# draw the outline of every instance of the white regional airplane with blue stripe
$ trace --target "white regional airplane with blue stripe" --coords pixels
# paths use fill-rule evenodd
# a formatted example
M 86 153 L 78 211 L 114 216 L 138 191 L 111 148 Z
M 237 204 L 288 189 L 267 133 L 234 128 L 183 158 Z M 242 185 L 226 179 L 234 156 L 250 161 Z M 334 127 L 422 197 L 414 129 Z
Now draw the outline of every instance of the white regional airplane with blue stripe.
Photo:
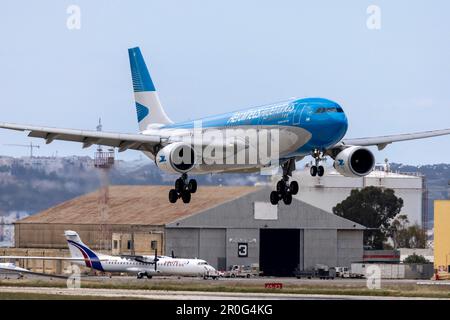
M 145 277 L 150 278 L 155 275 L 160 276 L 199 276 L 216 279 L 218 275 L 217 271 L 203 259 L 194 259 L 180 258 L 165 256 L 158 256 L 156 251 L 154 256 L 142 255 L 129 255 L 115 256 L 98 253 L 93 250 L 83 243 L 77 232 L 69 230 L 64 232 L 68 245 L 71 257 L 26 256 L 0 256 L 0 259 L 21 260 L 50 260 L 65 261 L 90 268 L 97 271 L 115 273 L 135 273 L 138 279 Z M 31 273 L 29 270 L 18 267 L 11 263 L 0 264 L 0 269 L 22 272 Z
M 180 174 L 180 178 L 176 180 L 175 186 L 169 193 L 169 201 L 174 203 L 181 198 L 184 203 L 189 203 L 192 195 L 198 189 L 195 179 L 188 180 L 188 173 L 199 173 L 253 172 L 277 165 L 281 166 L 283 174 L 274 191 L 270 194 L 270 202 L 275 205 L 281 200 L 286 204 L 290 204 L 299 187 L 296 181 L 288 182 L 295 168 L 295 162 L 311 155 L 315 160 L 315 165 L 311 167 L 311 174 L 320 176 L 324 175 L 324 167 L 320 165 L 322 159 L 329 155 L 334 161 L 334 166 L 338 172 L 347 177 L 361 177 L 369 174 L 374 169 L 375 159 L 368 146 L 377 146 L 379 150 L 394 142 L 432 137 L 450 134 L 450 129 L 395 135 L 354 139 L 344 139 L 348 126 L 347 118 L 340 104 L 327 99 L 318 98 L 294 99 L 191 121 L 173 123 L 164 111 L 140 50 L 137 46 L 129 50 L 129 56 L 139 128 L 139 134 L 129 134 L 55 128 L 5 123 L 0 123 L 0 128 L 30 132 L 27 136 L 45 139 L 47 144 L 57 140 L 81 142 L 84 148 L 97 144 L 115 147 L 121 152 L 129 149 L 140 150 L 153 160 L 159 168 L 170 173 Z M 256 153 L 261 153 L 259 142 L 252 139 L 251 130 L 257 134 L 267 132 L 267 145 L 274 146 L 276 157 L 271 153 L 265 162 L 248 160 Z M 239 155 L 243 152 L 248 154 L 243 158 Z M 228 132 L 221 137 L 216 133 Z

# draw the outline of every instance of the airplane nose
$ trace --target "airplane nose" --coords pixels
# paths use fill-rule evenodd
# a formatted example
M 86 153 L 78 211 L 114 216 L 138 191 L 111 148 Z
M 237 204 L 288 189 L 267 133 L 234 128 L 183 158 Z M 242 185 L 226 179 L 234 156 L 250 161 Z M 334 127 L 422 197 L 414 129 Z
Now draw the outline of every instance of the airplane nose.
M 348 126 L 348 121 L 346 115 L 343 113 L 339 113 L 334 115 L 332 120 L 337 129 L 346 131 Z
M 348 122 L 347 118 L 344 113 L 334 113 L 336 114 L 331 114 L 328 120 L 328 124 L 327 128 L 326 137 L 323 137 L 323 142 L 327 141 L 328 142 L 335 142 L 333 141 L 342 139 L 345 135 L 347 131 L 348 127 Z

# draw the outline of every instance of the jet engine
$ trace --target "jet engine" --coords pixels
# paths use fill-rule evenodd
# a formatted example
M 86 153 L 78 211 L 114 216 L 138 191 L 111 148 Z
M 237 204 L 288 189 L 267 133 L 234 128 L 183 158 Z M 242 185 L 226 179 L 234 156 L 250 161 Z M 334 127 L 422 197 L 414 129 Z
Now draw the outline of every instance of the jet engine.
M 372 152 L 365 148 L 357 146 L 353 146 L 345 149 L 338 154 L 335 159 L 334 164 L 334 168 L 341 174 L 346 177 L 362 177 L 368 175 L 373 169 L 375 165 L 375 158 Z
M 156 165 L 161 169 L 168 172 L 173 173 L 185 173 L 189 171 L 194 167 L 195 163 L 195 152 L 192 146 L 188 144 L 181 142 L 177 142 L 169 145 L 161 149 L 157 154 L 155 158 Z

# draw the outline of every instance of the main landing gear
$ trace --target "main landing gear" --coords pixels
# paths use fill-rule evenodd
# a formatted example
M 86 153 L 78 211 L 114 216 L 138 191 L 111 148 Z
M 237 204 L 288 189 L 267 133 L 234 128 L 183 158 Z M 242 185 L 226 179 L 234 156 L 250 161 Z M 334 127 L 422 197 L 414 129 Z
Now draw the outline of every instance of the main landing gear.
M 276 187 L 276 191 L 272 191 L 270 195 L 270 200 L 272 205 L 277 205 L 281 199 L 286 205 L 290 205 L 292 202 L 292 196 L 297 194 L 299 190 L 299 186 L 297 182 L 293 181 L 289 183 L 289 177 L 292 176 L 292 173 L 295 169 L 295 159 L 291 159 L 282 164 L 283 175 L 282 179 L 278 182 Z
M 180 197 L 184 203 L 189 203 L 191 199 L 191 194 L 195 193 L 197 190 L 197 183 L 195 179 L 192 179 L 188 180 L 188 177 L 186 173 L 183 173 L 182 176 L 175 181 L 175 188 L 170 190 L 169 193 L 169 200 L 171 203 L 175 203 Z
M 137 275 L 137 279 L 141 279 L 145 276 L 149 279 L 153 278 L 152 277 L 152 275 L 150 275 L 146 272 L 139 272 Z
M 323 160 L 323 156 L 322 156 L 320 151 L 316 149 L 316 150 L 313 151 L 312 156 L 314 157 L 315 161 L 315 165 L 311 166 L 310 171 L 311 176 L 315 177 L 316 176 L 322 177 L 324 175 L 325 171 L 324 167 L 321 164 L 320 166 L 320 162 Z

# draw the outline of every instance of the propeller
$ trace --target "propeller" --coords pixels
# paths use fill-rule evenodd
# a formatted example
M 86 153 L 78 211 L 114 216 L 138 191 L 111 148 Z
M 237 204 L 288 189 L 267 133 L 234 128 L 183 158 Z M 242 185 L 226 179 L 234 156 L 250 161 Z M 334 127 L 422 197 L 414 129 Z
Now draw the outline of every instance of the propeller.
M 155 249 L 154 265 L 155 271 L 156 273 L 157 269 L 157 261 L 159 260 L 157 254 L 157 249 Z

